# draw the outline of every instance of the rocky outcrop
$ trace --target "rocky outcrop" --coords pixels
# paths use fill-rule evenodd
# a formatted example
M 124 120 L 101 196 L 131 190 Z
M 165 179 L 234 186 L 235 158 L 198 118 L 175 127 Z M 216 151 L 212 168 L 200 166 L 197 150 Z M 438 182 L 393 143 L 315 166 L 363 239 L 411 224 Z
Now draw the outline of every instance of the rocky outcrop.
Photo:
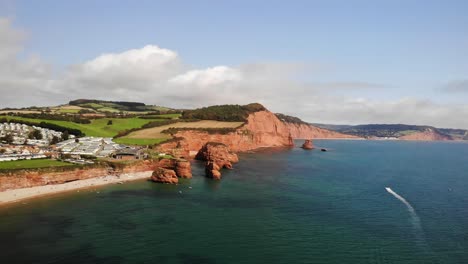
M 449 136 L 442 134 L 436 130 L 432 128 L 428 128 L 424 130 L 424 131 L 412 133 L 404 136 L 399 137 L 400 140 L 408 140 L 427 141 L 442 141 L 451 140 L 453 139 Z
M 175 161 L 175 171 L 177 176 L 181 178 L 192 178 L 192 176 L 191 165 L 189 161 L 180 159 Z
M 308 150 L 310 150 L 314 148 L 311 140 L 305 140 L 305 141 L 301 147 L 302 148 Z
M 155 182 L 162 183 L 173 184 L 177 184 L 178 182 L 178 178 L 175 171 L 173 170 L 162 168 L 157 168 L 153 173 L 151 177 L 151 180 Z
M 196 156 L 196 159 L 206 161 L 205 168 L 206 176 L 212 178 L 216 179 L 220 179 L 221 177 L 220 169 L 225 168 L 232 169 L 232 164 L 239 161 L 237 154 L 231 152 L 227 145 L 222 143 L 212 142 L 208 142 L 202 147 Z
M 179 131 L 174 136 L 178 140 L 156 146 L 162 152 L 170 153 L 174 149 L 178 149 L 178 152 L 191 156 L 190 153 L 196 153 L 200 149 L 208 142 L 217 142 L 222 143 L 229 147 L 231 151 L 238 152 L 247 151 L 264 147 L 285 147 L 291 145 L 291 139 L 338 138 L 358 138 L 358 137 L 339 133 L 305 124 L 300 124 L 283 122 L 274 114 L 269 111 L 265 110 L 252 113 L 248 116 L 246 124 L 232 132 L 224 134 L 204 132 L 205 131 L 189 130 Z

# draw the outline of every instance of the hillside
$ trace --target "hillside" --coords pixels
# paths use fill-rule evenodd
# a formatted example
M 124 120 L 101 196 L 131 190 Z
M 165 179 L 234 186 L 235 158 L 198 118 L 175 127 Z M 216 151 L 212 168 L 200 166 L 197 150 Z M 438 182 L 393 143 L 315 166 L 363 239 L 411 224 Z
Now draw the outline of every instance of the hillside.
M 70 101 L 68 105 L 71 106 L 79 107 L 82 109 L 87 109 L 99 112 L 147 112 L 160 111 L 167 112 L 173 110 L 169 108 L 159 106 L 147 105 L 143 103 L 137 102 L 115 101 L 96 100 L 90 99 L 79 99 Z
M 102 116 L 114 114 L 177 114 L 182 111 L 179 110 L 161 106 L 152 105 L 148 105 L 138 102 L 116 101 L 110 101 L 90 99 L 76 99 L 78 100 L 73 100 L 66 104 L 55 106 L 38 107 L 34 106 L 21 108 L 8 108 L 0 109 L 0 114 L 16 113 L 23 114 L 35 114 L 44 113 L 61 115 L 59 114 L 75 115 L 82 114 L 92 116 Z
M 349 125 L 329 125 L 317 124 L 318 126 L 331 129 L 339 132 L 358 136 L 366 138 L 392 138 L 404 140 L 468 140 L 468 131 L 461 129 L 442 129 L 429 126 L 410 125 L 400 124 L 371 124 L 351 126 Z

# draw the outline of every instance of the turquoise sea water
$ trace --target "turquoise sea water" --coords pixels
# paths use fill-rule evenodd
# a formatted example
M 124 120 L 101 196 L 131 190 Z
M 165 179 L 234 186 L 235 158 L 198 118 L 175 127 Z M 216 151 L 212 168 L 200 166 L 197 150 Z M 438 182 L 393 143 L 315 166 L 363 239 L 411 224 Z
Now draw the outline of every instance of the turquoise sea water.
M 203 165 L 197 162 L 193 164 L 194 178 L 175 186 L 141 181 L 42 198 L 22 204 L 0 208 L 0 263 L 437 263 L 468 263 L 468 143 L 374 141 L 346 141 L 316 140 L 315 145 L 328 148 L 329 152 L 307 151 L 298 148 L 287 150 L 267 150 L 256 153 L 240 155 L 241 162 L 231 171 L 223 171 L 223 180 L 215 181 L 203 177 Z M 389 187 L 404 200 L 388 192 L 384 187 Z

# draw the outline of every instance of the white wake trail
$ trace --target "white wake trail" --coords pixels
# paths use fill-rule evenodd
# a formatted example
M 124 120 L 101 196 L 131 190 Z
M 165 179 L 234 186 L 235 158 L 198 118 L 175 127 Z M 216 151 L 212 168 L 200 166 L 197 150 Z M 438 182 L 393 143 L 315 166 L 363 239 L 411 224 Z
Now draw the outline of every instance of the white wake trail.
M 407 206 L 407 207 L 410 212 L 411 213 L 415 215 L 418 219 L 419 221 L 419 217 L 416 214 L 414 209 L 408 201 L 404 198 L 395 192 L 390 188 L 389 187 L 385 187 L 386 191 L 393 195 L 395 197 Z
M 412 221 L 412 222 L 414 229 L 417 242 L 422 248 L 424 251 L 429 252 L 429 247 L 425 238 L 425 236 L 423 230 L 421 226 L 420 219 L 412 205 L 403 197 L 394 191 L 389 187 L 385 187 L 386 191 L 402 202 L 407 208 L 410 214 Z

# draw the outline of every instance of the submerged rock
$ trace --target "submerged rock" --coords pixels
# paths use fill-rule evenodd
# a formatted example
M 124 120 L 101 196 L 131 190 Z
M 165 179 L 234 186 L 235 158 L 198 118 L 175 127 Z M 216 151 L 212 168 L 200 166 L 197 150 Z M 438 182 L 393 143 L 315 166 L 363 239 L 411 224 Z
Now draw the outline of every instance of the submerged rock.
M 177 184 L 178 182 L 178 178 L 175 171 L 173 170 L 162 168 L 157 168 L 153 173 L 151 177 L 151 180 L 155 182 L 173 184 Z

